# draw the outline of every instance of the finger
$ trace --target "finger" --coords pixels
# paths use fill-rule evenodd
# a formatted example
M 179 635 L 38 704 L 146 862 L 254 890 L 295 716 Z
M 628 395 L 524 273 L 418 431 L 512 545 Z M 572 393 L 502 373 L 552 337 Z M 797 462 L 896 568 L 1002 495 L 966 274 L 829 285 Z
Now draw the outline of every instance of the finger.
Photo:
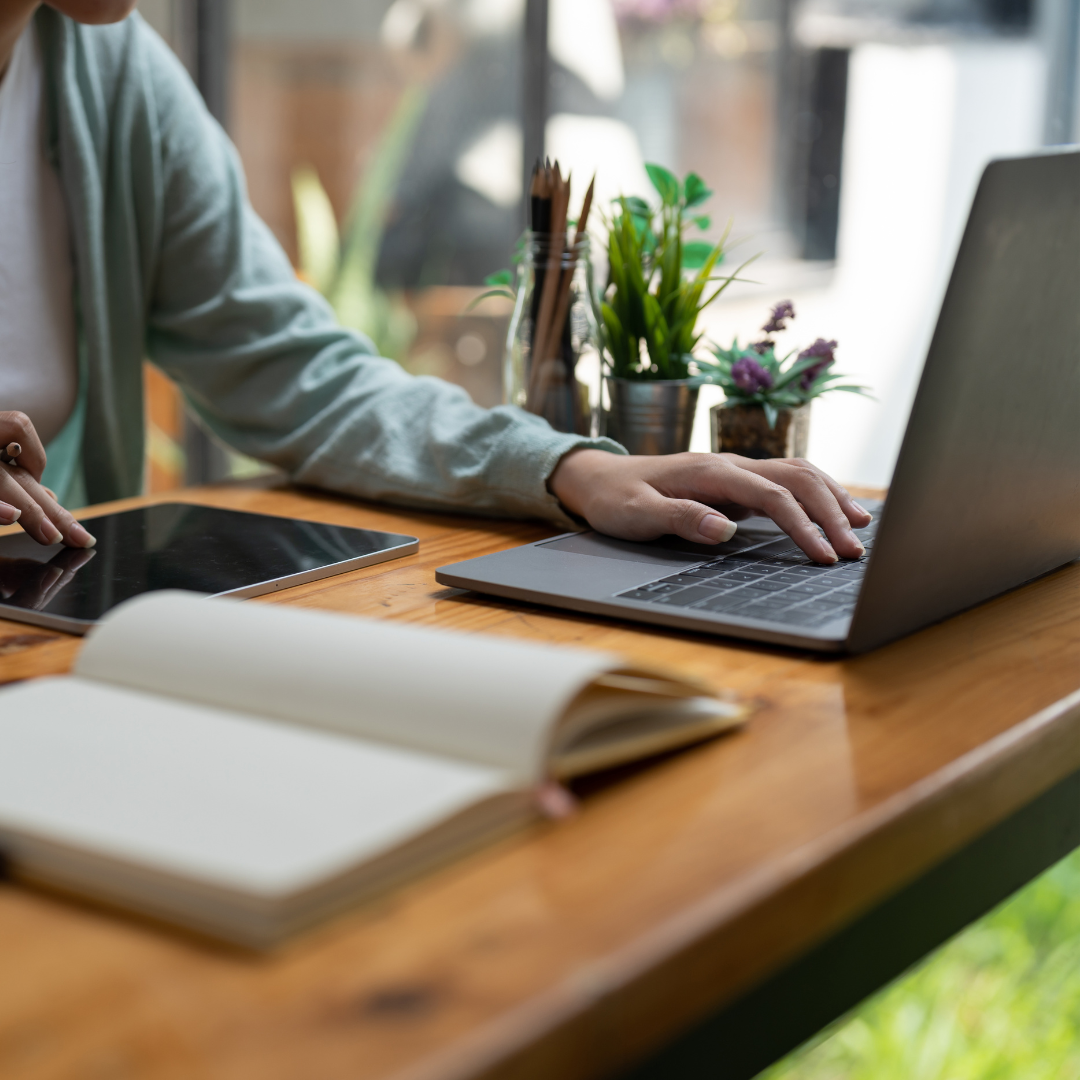
M 767 478 L 791 491 L 803 507 L 809 518 L 823 528 L 835 551 L 843 558 L 858 558 L 865 554 L 865 548 L 852 531 L 851 524 L 830 487 L 816 470 L 784 461 L 772 461 L 766 474 Z
M 845 488 L 827 473 L 805 459 L 785 459 L 786 463 L 812 470 L 828 486 L 851 525 L 857 528 L 863 528 L 872 521 L 872 515 L 856 502 Z
M 63 542 L 73 548 L 90 548 L 96 543 L 95 538 L 62 507 L 51 498 L 26 469 L 16 466 L 0 466 L 0 501 L 7 502 L 21 512 L 19 521 L 25 531 L 40 543 L 51 545 Z
M 829 564 L 837 562 L 838 556 L 831 544 L 824 538 L 790 490 L 748 468 L 725 469 L 721 480 L 725 497 L 765 514 L 778 524 L 813 561 Z
M 0 411 L 0 447 L 5 447 L 12 441 L 18 442 L 22 448 L 17 463 L 28 472 L 39 482 L 46 463 L 46 456 L 44 448 L 34 426 L 27 415 L 17 411 Z
M 16 478 L 20 484 L 43 509 L 46 515 L 61 535 L 64 544 L 74 549 L 90 549 L 96 545 L 96 538 L 57 501 L 53 492 L 25 475 L 21 477 L 16 474 Z
M 718 544 L 730 540 L 738 529 L 736 523 L 713 508 L 696 501 L 666 497 L 648 484 L 644 486 L 633 502 L 626 532 L 619 534 L 628 539 L 652 539 L 664 535 L 675 535 L 695 543 Z
M 30 484 L 35 482 L 25 471 L 16 467 L 0 466 L 0 499 L 16 508 L 19 513 L 19 521 L 24 531 L 39 543 L 50 545 L 60 543 L 63 536 L 47 515 L 43 506 L 37 501 L 32 496 L 17 479 L 17 474 L 22 473 Z M 42 492 L 42 499 L 48 498 Z
M 873 516 L 856 502 L 852 498 L 845 488 L 825 472 L 807 460 L 798 458 L 757 460 L 729 455 L 739 467 L 757 473 L 775 481 L 781 482 L 776 472 L 778 467 L 791 466 L 810 471 L 818 477 L 829 489 L 850 525 L 861 529 L 869 524 Z

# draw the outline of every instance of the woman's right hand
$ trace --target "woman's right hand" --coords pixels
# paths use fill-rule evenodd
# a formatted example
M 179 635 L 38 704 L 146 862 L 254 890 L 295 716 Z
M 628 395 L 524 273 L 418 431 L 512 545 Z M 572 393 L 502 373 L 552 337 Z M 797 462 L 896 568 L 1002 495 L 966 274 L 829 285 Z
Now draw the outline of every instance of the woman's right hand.
M 43 545 L 62 543 L 73 548 L 91 548 L 96 542 L 95 538 L 58 503 L 51 492 L 40 483 L 46 460 L 44 448 L 29 418 L 22 412 L 0 412 L 0 450 L 15 441 L 22 447 L 15 464 L 0 463 L 0 525 L 9 525 L 18 521 L 26 533 Z
M 759 512 L 772 518 L 813 561 L 824 564 L 862 557 L 865 548 L 852 529 L 868 526 L 872 517 L 840 484 L 803 459 L 750 459 L 732 454 L 685 453 L 659 456 L 617 455 L 596 449 L 580 448 L 570 451 L 553 470 L 547 486 L 566 509 L 584 518 L 596 530 L 618 538 L 641 542 L 671 533 L 696 543 L 715 544 L 729 541 L 736 532 L 735 518 Z

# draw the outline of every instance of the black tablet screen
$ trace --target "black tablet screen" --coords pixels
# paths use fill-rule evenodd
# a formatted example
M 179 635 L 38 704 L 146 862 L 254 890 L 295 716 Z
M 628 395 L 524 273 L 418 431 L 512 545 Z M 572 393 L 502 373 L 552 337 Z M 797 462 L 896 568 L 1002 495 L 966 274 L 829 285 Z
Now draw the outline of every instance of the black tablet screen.
M 231 592 L 394 549 L 412 542 L 413 537 L 188 504 L 168 503 L 101 516 L 85 522 L 98 541 L 93 549 L 81 550 L 59 546 L 43 547 L 23 533 L 0 537 L 0 603 L 63 618 L 92 621 L 126 599 L 145 592 L 164 589 L 184 589 L 210 594 Z

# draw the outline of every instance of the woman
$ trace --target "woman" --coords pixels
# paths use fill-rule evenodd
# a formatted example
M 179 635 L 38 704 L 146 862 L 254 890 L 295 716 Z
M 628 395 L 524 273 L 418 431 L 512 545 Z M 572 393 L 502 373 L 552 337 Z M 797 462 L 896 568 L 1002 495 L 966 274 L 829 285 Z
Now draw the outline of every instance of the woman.
M 480 409 L 459 389 L 437 379 L 410 377 L 392 362 L 373 356 L 368 341 L 338 326 L 323 299 L 297 281 L 281 249 L 247 202 L 238 157 L 171 52 L 123 0 L 0 0 L 0 402 L 17 411 L 0 414 L 0 446 L 16 440 L 24 447 L 16 465 L 0 465 L 0 524 L 18 520 L 36 540 L 85 548 L 94 540 L 62 507 L 138 494 L 143 466 L 142 358 L 147 357 L 177 382 L 207 425 L 234 448 L 280 467 L 298 482 L 408 505 L 514 516 L 541 516 L 569 527 L 571 514 L 612 535 L 642 540 L 669 533 L 702 543 L 719 543 L 735 533 L 732 517 L 750 510 L 769 514 L 818 562 L 862 554 L 852 530 L 870 519 L 834 481 L 802 461 L 757 462 L 728 455 L 627 456 L 615 442 L 554 433 L 542 420 L 513 408 Z

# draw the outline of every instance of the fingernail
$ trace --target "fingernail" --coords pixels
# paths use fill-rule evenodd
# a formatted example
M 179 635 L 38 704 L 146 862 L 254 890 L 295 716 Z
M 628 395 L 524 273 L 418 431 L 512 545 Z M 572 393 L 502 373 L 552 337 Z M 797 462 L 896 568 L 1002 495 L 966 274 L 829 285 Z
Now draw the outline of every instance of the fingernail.
M 849 535 L 852 541 L 857 548 L 860 556 L 865 555 L 865 548 L 861 541 L 849 530 Z
M 60 542 L 63 538 L 61 533 L 50 520 L 45 519 L 41 527 L 41 532 L 47 544 L 55 544 Z
M 96 538 L 89 533 L 80 523 L 74 522 L 69 531 L 68 539 L 76 545 L 87 549 L 95 546 L 96 542 Z
M 838 557 L 831 545 L 825 543 L 823 545 L 827 554 L 827 557 L 825 561 L 834 563 L 839 561 Z
M 21 516 L 21 510 L 9 504 L 0 502 L 0 524 L 7 525 L 15 523 Z
M 869 515 L 869 511 L 868 511 L 857 502 L 852 499 L 852 504 L 855 508 L 855 509 L 864 514 Z
M 710 539 L 721 543 L 729 540 L 735 535 L 738 525 L 734 522 L 713 513 L 705 517 L 699 525 L 699 532 Z

